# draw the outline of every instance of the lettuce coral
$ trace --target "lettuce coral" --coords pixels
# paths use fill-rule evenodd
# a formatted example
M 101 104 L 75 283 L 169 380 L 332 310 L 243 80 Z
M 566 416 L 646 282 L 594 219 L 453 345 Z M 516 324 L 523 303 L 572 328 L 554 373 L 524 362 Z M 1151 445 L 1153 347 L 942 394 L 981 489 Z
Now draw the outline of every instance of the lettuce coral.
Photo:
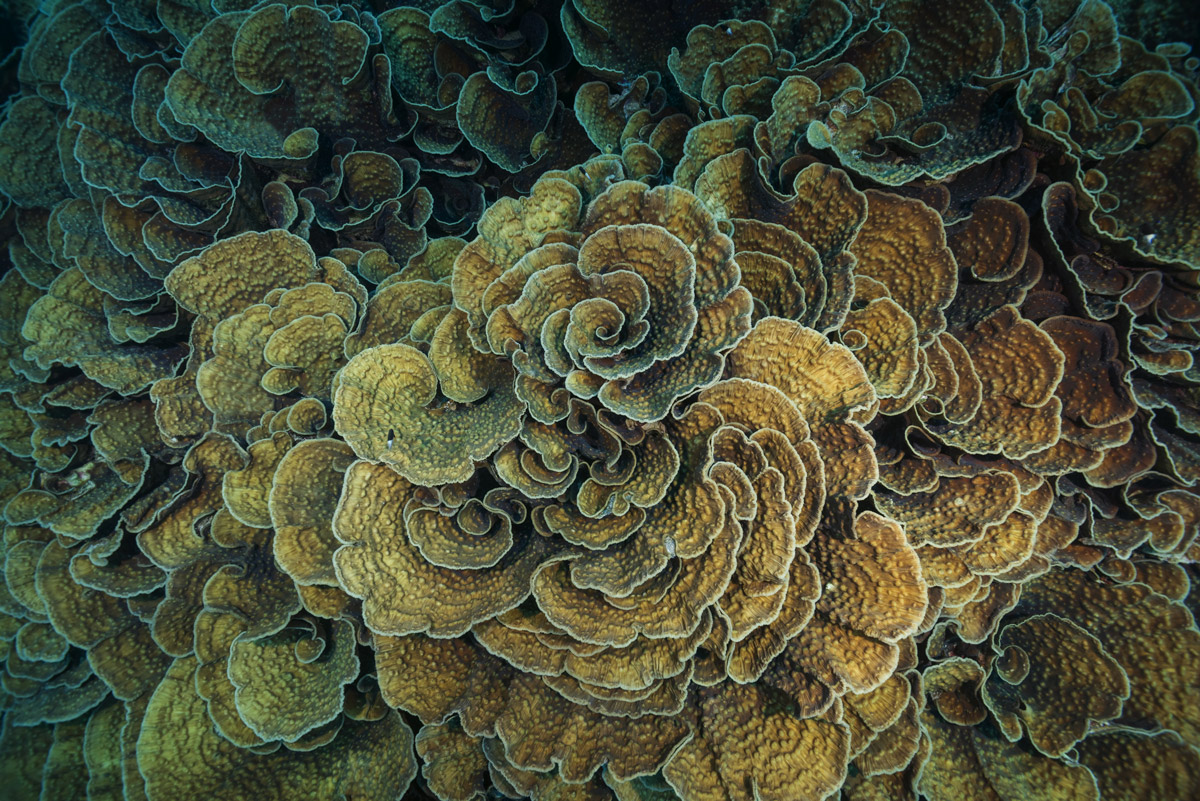
M 1178 4 L 1083 0 L 721 0 L 642 4 L 602 0 L 419 0 L 413 3 L 28 1 L 0 9 L 0 259 L 0 771 L 7 797 L 176 800 L 205 798 L 598 801 L 1194 799 L 1200 770 L 1200 372 L 1199 60 L 1162 31 L 1197 32 Z

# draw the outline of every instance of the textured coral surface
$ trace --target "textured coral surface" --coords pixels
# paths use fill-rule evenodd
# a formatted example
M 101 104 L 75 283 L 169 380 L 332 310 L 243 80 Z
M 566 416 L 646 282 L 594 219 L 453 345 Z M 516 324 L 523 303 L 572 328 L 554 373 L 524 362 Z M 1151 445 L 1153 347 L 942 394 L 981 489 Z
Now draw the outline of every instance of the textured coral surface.
M 1113 0 L 420 0 L 410 5 L 364 0 L 14 0 L 0 14 L 0 313 L 0 796 L 115 801 L 498 801 L 1190 801 L 1200 794 L 1200 106 L 1197 16 L 1188 2 Z

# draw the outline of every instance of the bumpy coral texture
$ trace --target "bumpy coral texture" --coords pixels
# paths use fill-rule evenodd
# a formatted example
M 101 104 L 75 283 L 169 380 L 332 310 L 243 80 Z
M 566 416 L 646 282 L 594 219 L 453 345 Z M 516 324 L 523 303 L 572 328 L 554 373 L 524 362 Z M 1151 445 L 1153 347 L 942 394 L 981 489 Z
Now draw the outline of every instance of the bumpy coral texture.
M 5 798 L 532 801 L 959 801 L 1190 799 L 1200 796 L 1200 371 L 1200 140 L 1196 57 L 1163 34 L 1193 34 L 1173 5 L 1076 0 L 784 0 L 639 3 L 598 0 L 351 2 L 29 0 L 4 6 L 0 135 L 0 780 Z

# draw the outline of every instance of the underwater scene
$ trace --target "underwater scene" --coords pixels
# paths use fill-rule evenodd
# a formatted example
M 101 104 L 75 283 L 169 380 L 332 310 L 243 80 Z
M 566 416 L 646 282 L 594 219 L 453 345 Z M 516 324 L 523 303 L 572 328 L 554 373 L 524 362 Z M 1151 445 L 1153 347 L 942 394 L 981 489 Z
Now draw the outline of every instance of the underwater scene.
M 262 0 L 5 0 L 0 3 L 0 548 L 0 799 L 29 801 L 1197 801 L 1200 796 L 1200 68 L 1198 0 Z

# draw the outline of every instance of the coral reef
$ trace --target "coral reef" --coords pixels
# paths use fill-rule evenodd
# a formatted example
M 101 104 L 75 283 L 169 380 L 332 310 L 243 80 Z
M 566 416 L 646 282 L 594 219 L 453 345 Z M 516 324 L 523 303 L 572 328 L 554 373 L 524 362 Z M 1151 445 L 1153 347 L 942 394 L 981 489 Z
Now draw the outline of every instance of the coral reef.
M 1195 36 L 1195 22 L 1172 4 L 1065 0 L 775 0 L 630 3 L 617 0 L 429 0 L 399 3 L 224 0 L 23 0 L 2 9 L 0 146 L 0 773 L 6 798 L 532 801 L 964 801 L 1190 799 L 1200 796 L 1200 330 L 1200 61 L 1169 35 Z

